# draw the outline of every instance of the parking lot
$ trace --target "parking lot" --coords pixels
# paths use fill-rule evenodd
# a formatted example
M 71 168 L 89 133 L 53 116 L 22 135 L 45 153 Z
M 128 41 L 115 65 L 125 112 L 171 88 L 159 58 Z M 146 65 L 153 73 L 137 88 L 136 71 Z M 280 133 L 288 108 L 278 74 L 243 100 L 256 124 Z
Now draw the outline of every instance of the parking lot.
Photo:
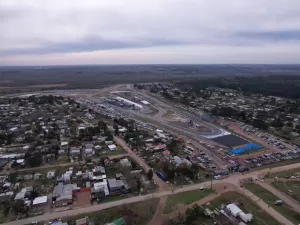
M 261 156 L 253 157 L 246 158 L 244 161 L 246 164 L 252 168 L 267 166 L 282 162 L 286 161 L 290 161 L 300 159 L 300 149 L 297 149 L 293 150 L 288 150 L 277 153 L 268 153 Z

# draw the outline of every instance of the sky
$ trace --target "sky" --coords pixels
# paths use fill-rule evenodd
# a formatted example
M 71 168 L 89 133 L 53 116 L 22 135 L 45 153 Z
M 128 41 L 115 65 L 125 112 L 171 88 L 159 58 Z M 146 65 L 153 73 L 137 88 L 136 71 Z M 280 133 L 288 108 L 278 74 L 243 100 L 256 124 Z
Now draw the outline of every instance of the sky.
M 0 65 L 71 65 L 94 64 L 224 64 L 232 63 L 261 64 L 300 64 L 300 0 L 106 0 L 0 0 Z

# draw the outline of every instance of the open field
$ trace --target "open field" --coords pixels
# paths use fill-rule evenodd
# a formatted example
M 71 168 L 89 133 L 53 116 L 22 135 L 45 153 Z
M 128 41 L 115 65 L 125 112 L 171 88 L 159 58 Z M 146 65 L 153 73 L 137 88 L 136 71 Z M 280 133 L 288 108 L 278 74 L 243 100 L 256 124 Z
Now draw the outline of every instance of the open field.
M 300 176 L 300 168 L 298 168 L 294 169 L 285 171 L 278 172 L 276 173 L 272 173 L 272 171 L 270 171 L 270 173 L 266 176 L 269 178 L 274 178 L 272 177 L 276 178 L 274 177 L 283 178 L 293 176 L 297 176 L 298 173 Z
M 292 196 L 290 197 L 296 200 L 300 203 L 300 182 L 298 181 L 285 181 L 287 182 L 281 181 L 277 181 L 279 182 L 272 182 L 272 185 L 279 190 L 287 195 L 288 195 Z
M 246 197 L 236 192 L 232 191 L 228 192 L 227 192 L 219 197 L 210 202 L 212 208 L 217 207 L 215 206 L 219 207 L 222 204 L 233 202 L 238 203 L 239 207 L 246 212 L 251 212 L 254 216 L 254 220 L 250 223 L 248 224 L 255 225 L 278 225 L 279 223 L 273 218 L 265 212 L 263 211 L 251 201 Z
M 202 191 L 198 190 L 187 192 L 182 193 L 174 195 L 168 196 L 168 197 L 164 210 L 164 214 L 167 214 L 173 211 L 176 206 L 181 204 L 184 205 L 188 205 L 201 199 L 211 194 L 213 194 L 213 191 L 209 189 L 205 189 Z
M 62 221 L 67 221 L 69 225 L 74 225 L 76 220 L 81 218 L 85 216 L 89 217 L 91 222 L 92 221 L 98 225 L 103 225 L 123 216 L 129 215 L 132 218 L 136 220 L 136 224 L 146 225 L 152 218 L 156 209 L 157 205 L 159 201 L 158 199 L 153 199 L 147 201 L 125 205 L 104 210 L 98 212 L 88 213 L 90 214 L 79 215 L 75 217 L 68 218 Z M 129 212 L 127 211 L 131 211 L 135 214 L 133 215 Z
M 243 185 L 254 194 L 270 205 L 268 206 L 273 208 L 293 223 L 298 224 L 300 223 L 300 215 L 287 205 L 284 203 L 281 205 L 276 205 L 273 203 L 277 200 L 279 200 L 279 198 L 270 192 L 266 190 L 257 184 L 251 183 Z

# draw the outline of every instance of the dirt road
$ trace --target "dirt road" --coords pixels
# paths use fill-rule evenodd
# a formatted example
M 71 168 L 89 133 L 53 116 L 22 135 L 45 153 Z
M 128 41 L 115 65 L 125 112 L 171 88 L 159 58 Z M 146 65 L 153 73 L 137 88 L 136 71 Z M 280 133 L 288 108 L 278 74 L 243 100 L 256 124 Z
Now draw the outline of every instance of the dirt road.
M 116 136 L 114 136 L 114 141 L 119 145 L 125 149 L 127 151 L 129 156 L 136 162 L 143 167 L 143 168 L 146 174 L 150 168 L 151 169 L 142 158 L 141 158 L 133 152 L 125 142 L 124 140 Z M 170 187 L 164 182 L 154 173 L 153 178 L 153 179 L 157 184 L 159 186 L 159 190 L 162 191 L 170 190 Z
M 169 190 L 161 190 L 157 193 L 134 197 L 117 201 L 95 205 L 83 208 L 80 208 L 62 212 L 56 212 L 39 216 L 11 222 L 4 224 L 7 225 L 14 225 L 29 224 L 33 221 L 41 221 L 50 220 L 56 218 L 60 218 L 74 216 L 87 213 L 98 211 L 109 208 L 117 206 L 124 204 L 128 204 L 142 201 L 146 201 L 153 198 L 157 198 L 193 190 L 197 190 L 201 187 L 208 188 L 210 187 L 210 181 L 186 186 L 177 189 L 173 191 Z M 235 174 L 223 180 L 214 180 L 213 185 L 223 184 L 227 184 L 229 183 L 235 186 L 236 190 L 248 197 L 257 204 L 260 208 L 268 213 L 282 224 L 287 225 L 291 225 L 292 223 L 286 219 L 286 218 L 270 207 L 264 202 L 254 195 L 249 191 L 239 186 L 241 180 L 246 179 L 252 177 L 257 178 L 270 171 L 269 169 L 265 169 L 260 171 L 254 171 L 247 174 Z M 300 168 L 300 163 L 297 163 L 275 168 L 273 168 L 273 172 L 278 172 L 296 168 Z

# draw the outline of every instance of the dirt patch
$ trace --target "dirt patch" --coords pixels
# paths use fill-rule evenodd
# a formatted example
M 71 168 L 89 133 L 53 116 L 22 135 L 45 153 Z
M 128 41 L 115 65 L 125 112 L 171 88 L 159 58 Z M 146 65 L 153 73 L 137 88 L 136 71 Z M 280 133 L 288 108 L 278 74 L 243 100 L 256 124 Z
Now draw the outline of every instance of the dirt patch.
M 77 208 L 78 207 L 83 207 L 90 206 L 91 202 L 90 197 L 90 192 L 77 192 L 76 195 L 76 197 L 73 203 L 73 207 Z

